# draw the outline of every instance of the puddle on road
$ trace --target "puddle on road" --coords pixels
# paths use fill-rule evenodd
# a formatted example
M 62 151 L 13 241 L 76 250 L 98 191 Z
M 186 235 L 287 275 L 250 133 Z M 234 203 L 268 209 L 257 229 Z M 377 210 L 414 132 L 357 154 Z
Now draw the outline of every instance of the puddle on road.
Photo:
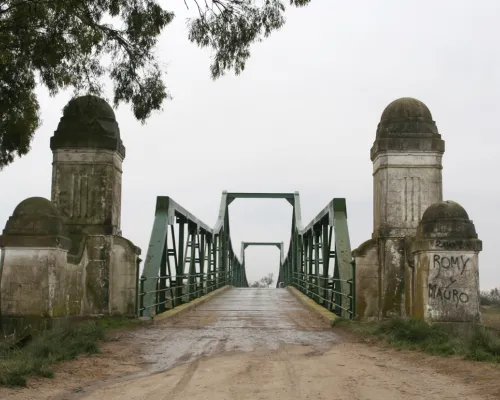
M 143 357 L 149 365 L 149 372 L 164 371 L 180 364 L 191 362 L 202 357 L 210 357 L 226 352 L 249 352 L 260 349 L 278 350 L 281 345 L 300 345 L 311 346 L 316 353 L 324 353 L 339 339 L 317 316 L 304 309 L 287 290 L 244 290 L 233 289 L 226 294 L 221 295 L 175 322 L 167 322 L 136 333 L 138 341 L 144 344 Z
M 191 362 L 202 357 L 210 357 L 226 352 L 249 352 L 259 349 L 266 348 L 270 350 L 278 350 L 281 344 L 297 344 L 311 346 L 317 353 L 322 353 L 329 349 L 337 340 L 337 336 L 331 331 L 318 332 L 310 331 L 259 329 L 251 328 L 219 328 L 213 326 L 200 329 L 191 329 L 183 328 L 179 329 L 169 328 L 161 329 L 157 328 L 148 330 L 149 336 L 141 338 L 142 343 L 149 342 L 144 349 L 143 357 L 148 364 L 150 372 L 164 371 L 180 364 Z

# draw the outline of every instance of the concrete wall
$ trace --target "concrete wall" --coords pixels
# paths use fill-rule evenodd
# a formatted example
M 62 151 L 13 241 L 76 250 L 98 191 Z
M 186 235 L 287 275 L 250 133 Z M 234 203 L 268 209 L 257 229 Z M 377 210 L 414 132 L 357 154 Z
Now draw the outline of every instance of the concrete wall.
M 23 318 L 34 317 L 34 319 L 100 315 L 113 315 L 134 316 L 136 312 L 136 297 L 138 249 L 129 241 L 117 236 L 96 235 L 87 237 L 83 246 L 83 250 L 79 257 L 69 256 L 66 250 L 54 248 L 3 248 L 3 262 L 0 269 L 0 312 L 2 319 Z M 12 326 L 6 334 L 11 334 Z M 33 318 L 30 323 L 34 323 Z
M 380 265 L 378 257 L 378 245 L 377 240 L 371 239 L 360 246 L 352 253 L 355 259 L 356 267 L 356 312 L 359 317 L 365 319 L 378 319 L 380 314 Z
M 126 315 L 131 316 L 135 315 L 137 305 L 136 304 L 137 277 L 138 259 L 137 248 L 128 240 L 114 235 L 111 250 L 109 273 L 110 288 L 109 286 L 110 300 L 107 312 L 111 315 Z
M 73 308 L 74 302 L 79 296 L 66 283 L 70 278 L 73 271 L 68 269 L 66 262 L 67 251 L 58 249 L 30 248 L 5 248 L 2 270 L 2 278 L 0 282 L 1 296 L 1 315 L 18 315 L 51 317 L 65 315 Z
M 380 264 L 380 316 L 384 317 L 402 315 L 404 314 L 404 277 L 406 265 L 405 250 L 405 242 L 404 238 L 380 238 L 378 241 L 378 248 Z

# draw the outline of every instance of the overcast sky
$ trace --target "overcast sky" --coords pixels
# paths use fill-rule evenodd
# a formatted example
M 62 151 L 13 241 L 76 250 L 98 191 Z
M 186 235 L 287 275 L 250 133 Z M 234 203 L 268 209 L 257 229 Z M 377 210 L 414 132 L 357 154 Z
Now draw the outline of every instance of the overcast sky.
M 347 201 L 349 230 L 353 249 L 372 236 L 372 165 L 369 154 L 381 113 L 387 104 L 399 97 L 416 97 L 428 105 L 446 144 L 443 175 L 444 200 L 455 200 L 463 205 L 474 222 L 484 249 L 479 258 L 481 288 L 500 286 L 500 266 L 494 250 L 500 243 L 496 230 L 500 225 L 499 200 L 500 135 L 498 119 L 500 114 L 500 0 L 398 0 L 360 1 L 315 0 L 305 9 L 289 9 L 285 26 L 262 43 L 253 46 L 251 57 L 243 74 L 212 81 L 209 74 L 210 52 L 199 49 L 187 40 L 186 12 L 182 0 L 175 3 L 176 20 L 164 31 L 157 52 L 169 71 L 165 81 L 175 99 L 164 104 L 164 111 L 155 115 L 144 126 L 135 121 L 129 107 L 123 104 L 116 112 L 127 154 L 123 166 L 122 233 L 146 252 L 153 222 L 156 196 L 167 194 L 209 225 L 215 224 L 222 191 L 300 192 L 303 218 L 306 224 L 334 197 L 345 197 Z M 49 146 L 49 140 L 57 126 L 62 109 L 71 96 L 70 91 L 50 98 L 45 90 L 39 89 L 43 124 L 36 134 L 31 153 L 0 172 L 0 223 L 4 224 L 18 203 L 30 196 L 50 197 L 52 155 Z M 236 200 L 230 207 L 232 239 L 238 246 L 241 241 L 289 241 L 292 207 L 284 200 Z M 247 277 L 255 281 L 269 272 L 278 273 L 279 252 L 277 248 L 249 247 L 247 251 Z

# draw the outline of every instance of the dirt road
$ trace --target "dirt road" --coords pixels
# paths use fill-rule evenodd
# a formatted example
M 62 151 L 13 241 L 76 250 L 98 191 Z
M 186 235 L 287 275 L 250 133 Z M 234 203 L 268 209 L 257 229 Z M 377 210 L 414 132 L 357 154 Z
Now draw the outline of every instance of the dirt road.
M 18 390 L 0 389 L 0 399 L 211 399 L 277 399 L 331 399 L 368 400 L 449 399 L 487 400 L 500 399 L 500 370 L 498 366 L 425 356 L 419 353 L 401 352 L 379 346 L 362 343 L 336 330 L 307 310 L 286 289 L 231 289 L 178 319 L 167 321 L 120 334 L 119 340 L 105 344 L 103 353 L 94 357 L 84 357 L 57 367 L 55 380 L 37 379 L 32 381 L 29 388 Z

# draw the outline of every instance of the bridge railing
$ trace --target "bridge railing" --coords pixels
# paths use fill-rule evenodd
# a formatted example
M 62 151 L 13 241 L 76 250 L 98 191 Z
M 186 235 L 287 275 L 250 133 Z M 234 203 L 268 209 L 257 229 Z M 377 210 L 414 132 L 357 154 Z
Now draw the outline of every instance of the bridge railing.
M 233 250 L 230 234 L 227 195 L 224 191 L 222 196 L 218 219 L 214 228 L 209 227 L 169 197 L 157 197 L 155 218 L 143 271 L 140 280 L 138 298 L 138 315 L 150 317 L 176 307 L 204 295 L 225 285 L 248 286 L 243 264 Z
M 291 239 L 287 254 L 283 262 L 281 263 L 277 287 L 282 283 L 296 287 L 300 291 L 324 307 L 340 316 L 350 319 L 355 318 L 356 305 L 355 300 L 356 289 L 355 284 L 355 264 L 351 252 L 347 220 L 346 199 L 338 198 L 333 200 L 304 228 L 302 224 L 299 193 L 294 193 Z

